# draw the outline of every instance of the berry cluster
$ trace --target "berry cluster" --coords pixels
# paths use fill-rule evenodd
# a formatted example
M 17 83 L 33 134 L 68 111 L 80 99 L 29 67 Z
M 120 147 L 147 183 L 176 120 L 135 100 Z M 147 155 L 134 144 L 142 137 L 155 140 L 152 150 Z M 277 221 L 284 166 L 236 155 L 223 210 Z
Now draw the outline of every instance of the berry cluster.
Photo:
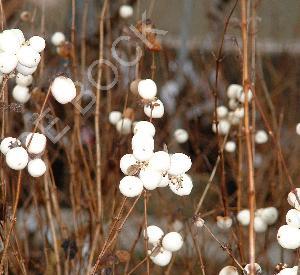
M 256 210 L 255 214 L 254 223 L 254 229 L 256 233 L 262 233 L 266 232 L 267 228 L 272 225 L 277 221 L 278 217 L 278 210 L 274 207 L 267 207 L 265 208 L 261 208 Z M 242 226 L 248 226 L 250 222 L 250 212 L 248 209 L 244 209 L 240 211 L 239 211 L 237 215 L 237 219 Z
M 46 138 L 43 134 L 35 133 L 29 133 L 26 137 L 24 143 L 24 148 L 20 140 L 12 137 L 8 137 L 3 139 L 0 145 L 0 150 L 5 156 L 7 165 L 14 170 L 23 170 L 27 166 L 28 173 L 33 177 L 39 177 L 43 175 L 46 171 L 46 165 L 41 158 L 46 146 Z
M 0 35 L 0 73 L 7 75 L 17 70 L 21 74 L 25 76 L 31 75 L 35 72 L 40 61 L 41 57 L 40 53 L 44 50 L 45 46 L 45 41 L 42 37 L 36 36 L 31 37 L 27 42 L 22 31 L 18 29 L 10 29 L 8 30 L 4 30 Z
M 295 209 L 291 209 L 287 212 L 286 217 L 286 222 L 287 224 L 280 227 L 277 234 L 277 238 L 278 242 L 283 248 L 290 249 L 296 249 L 300 247 L 300 203 L 299 198 L 300 192 L 300 188 L 296 188 L 295 190 L 291 191 L 288 195 L 288 203 Z
M 155 264 L 160 266 L 164 266 L 168 265 L 171 260 L 173 252 L 180 250 L 183 245 L 183 241 L 182 237 L 179 233 L 175 232 L 171 232 L 164 234 L 163 230 L 157 226 L 153 225 L 149 225 L 144 232 L 144 237 L 148 237 L 148 242 L 154 247 L 148 251 L 150 258 Z
M 229 109 L 225 106 L 222 105 L 217 107 L 216 111 L 217 115 L 218 123 L 218 133 L 225 136 L 225 135 L 229 134 L 231 127 L 239 124 L 244 117 L 244 111 L 243 104 L 245 100 L 245 94 L 241 85 L 235 84 L 230 84 L 227 90 L 228 104 Z M 268 137 L 267 133 L 263 130 L 258 130 L 255 135 L 255 142 L 258 144 L 263 144 L 268 141 Z M 225 151 L 231 153 L 235 152 L 236 148 L 236 143 L 230 140 L 226 142 L 224 147 Z M 249 90 L 248 95 L 248 99 L 249 103 L 252 100 L 253 96 L 252 92 Z M 212 128 L 213 132 L 217 131 L 216 123 L 213 123 Z

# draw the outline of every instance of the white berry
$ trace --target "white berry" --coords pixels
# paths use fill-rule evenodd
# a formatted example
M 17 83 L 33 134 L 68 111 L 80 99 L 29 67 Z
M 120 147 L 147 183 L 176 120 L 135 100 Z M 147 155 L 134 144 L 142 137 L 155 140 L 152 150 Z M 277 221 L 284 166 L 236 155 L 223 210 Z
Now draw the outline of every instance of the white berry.
M 295 209 L 291 209 L 287 212 L 286 217 L 286 222 L 287 224 L 297 228 L 300 228 L 300 211 Z
M 242 224 L 244 226 L 248 226 L 250 222 L 250 211 L 248 209 L 244 209 L 244 210 L 239 211 L 237 215 L 237 219 L 241 225 Z
M 122 5 L 119 10 L 119 14 L 121 18 L 127 19 L 131 17 L 133 14 L 133 8 L 129 5 Z
M 138 86 L 138 92 L 140 96 L 144 99 L 149 100 L 153 100 L 157 93 L 157 87 L 154 81 L 150 79 L 147 79 L 139 81 Z
M 217 117 L 221 119 L 226 117 L 228 113 L 228 111 L 227 107 L 223 106 L 218 106 L 216 110 L 217 114 Z
M 143 185 L 142 181 L 138 178 L 134 176 L 126 176 L 120 181 L 119 188 L 120 191 L 124 196 L 129 197 L 135 197 L 141 194 L 143 190 Z
M 256 216 L 254 219 L 254 228 L 255 232 L 260 233 L 262 233 L 266 232 L 267 228 L 267 224 L 260 216 Z
M 158 151 L 156 152 L 155 152 L 149 161 L 149 166 L 153 169 L 160 172 L 165 172 L 169 170 L 171 162 L 170 160 L 170 156 L 167 152 L 163 151 Z
M 187 131 L 183 129 L 176 129 L 174 133 L 174 137 L 177 142 L 181 144 L 182 143 L 184 143 L 188 141 L 189 135 Z
M 16 147 L 14 148 L 9 150 L 6 155 L 6 162 L 9 167 L 14 170 L 21 170 L 25 168 L 27 164 L 29 159 L 27 151 L 22 147 Z
M 160 172 L 151 169 L 151 168 L 147 168 L 143 170 L 142 169 L 139 175 L 139 177 L 143 183 L 144 188 L 148 190 L 152 190 L 156 189 L 161 181 L 162 177 Z
M 164 249 L 172 252 L 176 252 L 176 251 L 180 250 L 183 245 L 183 241 L 182 237 L 179 233 L 175 232 L 170 232 L 164 236 L 162 241 L 162 245 Z
M 171 252 L 167 250 L 160 250 L 160 251 L 157 255 L 151 256 L 150 255 L 150 259 L 154 262 L 153 263 L 159 266 L 165 266 L 169 264 L 171 260 L 172 256 L 172 252 Z
M 237 275 L 239 274 L 236 267 L 232 266 L 227 266 L 223 268 L 222 269 L 219 273 L 219 275 Z
M 41 57 L 39 53 L 34 50 L 31 46 L 24 45 L 18 50 L 17 55 L 18 60 L 21 65 L 28 67 L 35 67 L 39 64 Z
M 153 225 L 151 225 L 147 227 L 147 230 L 144 230 L 144 237 L 146 237 L 146 233 L 147 231 L 148 242 L 151 244 L 157 244 L 160 239 L 161 239 L 164 234 L 164 233 L 160 227 Z
M 13 98 L 18 102 L 22 104 L 25 104 L 30 99 L 30 95 L 28 87 L 20 86 L 21 85 L 16 85 L 13 90 L 12 93 Z
M 0 72 L 3 74 L 8 74 L 12 72 L 17 67 L 18 61 L 18 60 L 15 54 L 10 53 L 6 52 L 2 52 L 1 54 L 0 52 Z
M 150 118 L 161 118 L 164 114 L 164 106 L 162 102 L 158 99 L 157 100 L 152 102 L 152 104 L 148 104 L 144 106 L 144 113 Z
M 223 217 L 224 216 L 218 216 L 217 219 L 217 225 L 220 229 L 225 230 L 227 230 L 231 228 L 232 224 L 232 222 L 233 222 L 231 218 L 227 216 Z
M 43 175 L 46 171 L 46 165 L 43 160 L 39 159 L 34 159 L 30 161 L 29 161 L 27 169 L 28 169 L 28 173 L 33 177 L 39 177 Z
M 169 181 L 169 186 L 172 192 L 180 196 L 186 196 L 190 194 L 192 190 L 193 186 L 193 184 L 192 180 L 190 176 L 186 174 L 181 174 L 183 175 L 178 176 L 178 183 L 174 183 L 173 181 Z
M 15 143 L 20 146 L 21 144 L 21 142 L 15 138 L 11 137 L 6 137 L 8 138 L 5 138 L 1 141 L 0 148 L 1 151 L 5 156 L 10 149 L 11 149 L 10 146 Z
M 120 120 L 119 120 L 116 125 L 116 127 L 117 131 L 121 134 L 126 135 L 130 133 L 131 133 L 132 121 L 128 118 L 124 118 Z
M 258 144 L 263 144 L 267 142 L 268 141 L 268 137 L 267 133 L 263 130 L 259 130 L 255 135 L 255 142 Z
M 293 226 L 289 225 L 284 225 L 280 227 L 277 234 L 277 238 L 278 242 L 283 248 L 290 249 L 296 249 L 300 247 L 300 230 L 297 228 Z
M 227 92 L 227 94 L 228 98 L 233 99 L 237 99 L 241 96 L 243 89 L 244 88 L 240 85 L 236 84 L 232 84 L 228 87 Z
M 29 39 L 29 41 L 30 47 L 34 49 L 35 51 L 39 53 L 43 51 L 46 45 L 45 41 L 42 37 L 38 36 L 34 36 Z
M 61 32 L 56 32 L 52 35 L 51 40 L 52 44 L 55 46 L 59 46 L 64 43 L 66 39 L 64 34 Z
M 229 152 L 230 153 L 235 152 L 236 148 L 236 143 L 233 141 L 228 141 L 227 143 L 226 141 L 225 148 L 224 147 L 225 151 Z
M 33 79 L 32 75 L 26 75 L 26 76 L 20 73 L 19 72 L 16 76 L 16 83 L 21 86 L 26 87 L 31 85 L 33 81 Z
M 153 137 L 154 137 L 156 131 L 154 126 L 151 122 L 145 121 L 140 121 L 136 123 L 133 130 L 134 134 L 141 133 L 147 134 Z
M 45 149 L 47 140 L 45 135 L 38 133 L 30 133 L 26 138 L 25 142 L 28 152 L 32 154 L 41 154 Z M 30 145 L 29 143 L 30 141 Z
M 25 66 L 20 63 L 18 63 L 16 69 L 18 72 L 25 76 L 27 76 L 31 75 L 36 71 L 37 67 L 38 66 L 33 67 L 29 67 Z
M 116 125 L 118 121 L 120 121 L 122 117 L 122 113 L 118 111 L 112 111 L 111 113 L 110 111 L 109 118 L 109 122 L 114 125 Z
M 62 104 L 65 104 L 71 102 L 76 96 L 76 88 L 72 80 L 69 78 L 62 76 L 60 76 L 55 78 L 53 82 L 52 81 L 51 90 L 52 94 L 57 101 Z
M 291 191 L 288 195 L 288 196 L 287 200 L 290 205 L 300 211 L 300 188 L 296 188 L 295 190 Z
M 172 154 L 170 158 L 171 162 L 169 171 L 167 172 L 171 175 L 179 175 L 185 173 L 191 168 L 192 162 L 189 156 L 186 155 L 182 153 L 174 153 L 176 154 Z

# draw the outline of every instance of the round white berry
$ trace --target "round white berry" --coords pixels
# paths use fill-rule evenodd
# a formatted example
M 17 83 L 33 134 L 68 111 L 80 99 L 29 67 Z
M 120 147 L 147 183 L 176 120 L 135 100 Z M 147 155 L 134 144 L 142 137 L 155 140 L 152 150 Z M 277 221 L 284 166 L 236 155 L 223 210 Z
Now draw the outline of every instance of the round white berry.
M 228 141 L 227 143 L 226 141 L 225 148 L 224 147 L 225 151 L 229 152 L 230 153 L 235 152 L 236 148 L 236 143 L 233 141 Z
M 266 232 L 267 228 L 267 224 L 260 216 L 256 216 L 254 219 L 254 228 L 255 232 L 260 233 L 262 233 Z
M 1 141 L 0 148 L 1 151 L 5 156 L 10 149 L 11 149 L 11 145 L 16 144 L 20 146 L 21 144 L 21 142 L 15 138 L 11 137 L 6 137 L 8 138 L 5 138 Z
M 130 133 L 131 133 L 131 131 L 132 121 L 128 118 L 124 118 L 120 120 L 119 120 L 116 125 L 116 127 L 117 131 L 121 134 L 126 135 Z
M 278 210 L 274 207 L 266 207 L 268 208 L 263 208 L 260 214 L 260 216 L 264 221 L 268 225 L 272 225 L 277 221 L 278 217 Z
M 38 36 L 34 36 L 29 39 L 29 41 L 30 47 L 34 49 L 35 51 L 39 53 L 43 51 L 46 45 L 45 41 L 42 37 Z
M 158 185 L 158 187 L 164 187 L 168 186 L 170 182 L 167 174 L 165 175 L 163 175 L 161 181 Z
M 39 64 L 41 57 L 39 53 L 34 50 L 31 46 L 24 45 L 18 50 L 17 55 L 18 60 L 21 65 L 28 67 L 35 67 Z
M 223 106 L 218 106 L 216 110 L 217 114 L 217 117 L 221 119 L 226 117 L 228 113 L 228 111 L 227 107 Z
M 66 41 L 65 35 L 61 32 L 56 32 L 52 35 L 51 40 L 52 44 L 55 46 L 59 46 Z
M 69 78 L 62 76 L 60 76 L 55 78 L 51 85 L 51 90 L 52 94 L 57 101 L 62 104 L 65 104 L 71 102 L 76 96 L 76 88 L 72 80 Z
M 20 86 L 21 85 L 16 85 L 13 89 L 12 94 L 13 98 L 18 102 L 22 104 L 25 104 L 30 99 L 30 95 L 28 87 Z
M 240 211 L 239 211 L 237 215 L 237 219 L 241 225 L 242 224 L 244 226 L 248 226 L 250 222 L 250 211 L 248 209 L 244 209 Z
M 147 227 L 147 230 L 144 230 L 144 236 L 145 238 L 147 234 L 149 244 L 153 244 L 156 245 L 162 237 L 164 234 L 164 233 L 160 227 L 153 225 L 151 225 Z
M 172 252 L 176 252 L 176 251 L 180 250 L 183 245 L 183 241 L 182 237 L 179 233 L 175 232 L 170 232 L 165 235 L 162 240 L 162 245 L 164 249 Z
M 149 166 L 153 169 L 160 172 L 165 172 L 169 170 L 170 166 L 170 156 L 167 152 L 163 151 L 159 151 L 155 152 L 149 161 Z
M 293 226 L 289 225 L 284 225 L 280 227 L 277 234 L 277 238 L 278 242 L 283 248 L 290 249 L 296 249 L 300 247 L 300 230 L 297 228 Z
M 161 118 L 164 114 L 164 106 L 162 102 L 158 99 L 157 100 L 152 102 L 150 105 L 148 104 L 144 106 L 144 113 L 150 118 Z
M 300 188 L 296 188 L 295 190 L 291 191 L 288 195 L 288 196 L 287 200 L 290 205 L 300 211 Z
M 3 74 L 8 74 L 12 72 L 17 67 L 18 61 L 18 60 L 15 54 L 10 53 L 6 52 L 2 52 L 1 54 L 0 52 L 0 72 Z
M 300 124 L 299 122 L 296 126 L 296 131 L 297 135 L 300 135 Z
M 237 118 L 242 119 L 244 116 L 244 108 L 242 107 L 238 108 L 234 111 L 234 114 Z
M 16 33 L 18 32 L 11 30 L 4 30 L 0 35 L 0 51 L 6 52 L 7 53 L 14 54 L 18 51 L 21 46 L 22 42 L 21 43 L 19 34 Z
M 133 165 L 136 164 L 136 160 L 137 161 L 133 155 L 131 154 L 127 154 L 123 156 L 120 160 L 120 168 L 122 172 L 126 175 L 128 175 L 128 168 Z
M 174 133 L 174 137 L 177 142 L 181 144 L 182 143 L 184 143 L 188 141 L 189 135 L 187 131 L 183 129 L 176 129 Z
M 172 192 L 180 196 L 186 196 L 190 194 L 192 190 L 193 186 L 193 184 L 192 180 L 190 176 L 186 174 L 181 174 L 183 175 L 177 176 L 177 182 L 174 182 L 174 180 L 170 181 L 169 182 L 169 186 Z
M 110 111 L 109 118 L 109 122 L 114 125 L 116 125 L 118 121 L 120 121 L 122 117 L 122 113 L 118 111 L 112 111 L 111 113 Z
M 224 119 L 223 119 L 218 122 L 218 133 L 221 135 L 225 135 L 229 133 L 230 128 L 230 124 L 228 120 Z M 217 133 L 216 132 L 216 125 L 217 124 L 213 123 L 212 128 L 213 132 Z
M 16 83 L 21 86 L 26 87 L 31 85 L 33 81 L 33 79 L 32 75 L 26 75 L 26 76 L 20 73 L 19 72 L 16 76 Z
M 31 133 L 27 135 L 25 142 L 25 144 L 29 153 L 34 154 L 41 154 L 45 149 L 47 140 L 45 135 L 38 133 Z M 30 141 L 30 145 L 29 143 Z
M 227 266 L 223 268 L 222 269 L 219 273 L 219 275 L 237 275 L 239 274 L 236 267 L 232 266 Z
M 27 164 L 29 159 L 27 151 L 22 147 L 16 147 L 9 150 L 6 155 L 6 162 L 9 167 L 14 170 L 21 170 L 25 168 Z
M 297 275 L 298 270 L 298 266 L 294 266 L 293 268 L 285 268 L 280 271 L 277 275 Z
M 152 168 L 147 168 L 145 169 L 140 171 L 139 177 L 143 183 L 144 188 L 148 190 L 152 190 L 156 189 L 161 181 L 162 177 L 160 172 L 150 169 Z
M 143 185 L 142 181 L 138 178 L 134 176 L 126 176 L 120 181 L 119 188 L 120 191 L 124 196 L 129 197 L 135 197 L 141 194 L 143 190 Z
M 291 209 L 287 212 L 286 217 L 286 222 L 287 224 L 297 228 L 300 228 L 300 211 L 295 209 Z
M 232 218 L 228 216 L 222 217 L 224 216 L 218 216 L 217 219 L 217 225 L 220 229 L 225 230 L 227 230 L 231 228 L 232 224 Z
M 255 274 L 259 275 L 262 274 L 262 270 L 259 264 L 258 263 L 254 263 L 254 266 Z M 249 264 L 247 264 L 244 269 L 245 273 L 245 274 L 249 275 L 250 273 L 250 269 L 251 265 Z
M 27 169 L 28 169 L 28 173 L 33 177 L 39 177 L 43 175 L 46 171 L 46 165 L 44 161 L 40 159 L 32 159 L 34 160 L 29 161 Z
M 221 121 L 220 119 L 218 126 L 219 132 L 221 135 L 225 135 L 229 133 L 230 128 L 230 124 L 228 120 L 226 120 L 222 119 Z
M 175 153 L 170 156 L 171 164 L 170 163 L 170 168 L 167 172 L 171 175 L 179 175 L 185 173 L 191 168 L 192 164 L 190 157 L 182 153 Z
M 153 137 L 154 137 L 156 131 L 154 126 L 151 122 L 145 121 L 140 121 L 136 123 L 133 130 L 134 134 L 141 133 L 147 134 Z
M 267 142 L 268 141 L 268 137 L 267 133 L 263 130 L 259 130 L 255 135 L 255 142 L 258 144 L 263 144 Z
M 251 91 L 251 90 L 248 90 L 247 96 L 248 102 L 252 102 L 251 101 L 253 97 L 253 95 Z M 243 91 L 240 97 L 239 96 L 239 101 L 243 103 L 245 102 L 245 94 Z
M 133 150 L 133 156 L 139 161 L 149 161 L 153 155 L 153 150 L 150 149 L 152 148 L 144 148 L 140 149 L 137 149 Z
M 138 132 L 138 133 L 133 136 L 132 139 L 132 150 L 138 150 L 149 149 L 153 151 L 154 149 L 154 141 L 153 137 L 147 134 L 141 133 Z
M 121 18 L 127 19 L 131 17 L 133 14 L 133 10 L 132 6 L 128 5 L 122 5 L 119 10 L 119 14 Z
M 12 30 L 8 30 L 13 33 L 18 40 L 20 47 L 24 42 L 25 44 L 25 38 L 23 32 L 19 29 L 10 29 Z
M 228 105 L 231 110 L 234 110 L 238 107 L 239 103 L 235 98 L 233 98 L 229 100 Z
M 154 255 L 155 256 L 150 256 L 150 258 L 153 262 L 155 264 L 159 266 L 165 266 L 169 264 L 171 260 L 172 256 L 172 252 L 169 252 L 171 251 L 161 249 L 159 253 Z
M 153 100 L 157 93 L 157 87 L 154 81 L 150 79 L 147 79 L 139 81 L 138 86 L 138 92 L 140 96 L 144 99 L 149 100 Z
M 240 119 L 236 116 L 234 112 L 229 112 L 228 115 L 228 121 L 230 124 L 231 125 L 238 125 L 240 123 Z
M 244 88 L 240 85 L 236 84 L 232 84 L 228 87 L 227 92 L 227 94 L 228 98 L 233 99 L 237 99 L 241 96 L 243 89 Z
M 23 65 L 19 63 L 18 62 L 16 69 L 18 72 L 25 76 L 27 76 L 31 75 L 36 71 L 37 67 L 38 66 L 32 67 L 28 67 Z

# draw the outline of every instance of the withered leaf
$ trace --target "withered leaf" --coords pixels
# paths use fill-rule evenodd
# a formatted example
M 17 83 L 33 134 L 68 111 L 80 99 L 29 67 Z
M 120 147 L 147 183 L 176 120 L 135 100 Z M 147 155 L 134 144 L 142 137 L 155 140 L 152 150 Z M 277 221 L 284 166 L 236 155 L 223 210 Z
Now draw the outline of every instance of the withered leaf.
M 135 164 L 133 165 L 131 165 L 127 170 L 128 175 L 133 176 L 137 175 L 139 173 L 140 169 L 139 165 Z
M 128 251 L 124 250 L 117 250 L 115 254 L 119 261 L 120 262 L 122 263 L 127 262 L 130 260 L 130 253 Z

